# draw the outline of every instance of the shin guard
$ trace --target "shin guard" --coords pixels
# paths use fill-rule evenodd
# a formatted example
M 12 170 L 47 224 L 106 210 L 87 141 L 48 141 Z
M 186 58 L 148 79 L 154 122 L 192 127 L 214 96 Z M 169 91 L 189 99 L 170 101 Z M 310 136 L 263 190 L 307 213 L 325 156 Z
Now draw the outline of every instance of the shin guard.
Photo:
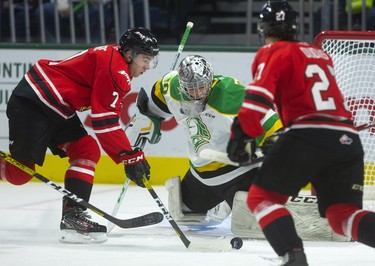
M 65 151 L 69 158 L 70 165 L 65 175 L 65 188 L 85 200 L 89 201 L 93 183 L 96 164 L 97 164 L 100 158 L 100 151 L 96 140 L 91 137 L 87 135 L 77 141 L 64 144 L 59 147 Z M 68 200 L 67 206 L 73 206 L 78 205 L 74 201 Z

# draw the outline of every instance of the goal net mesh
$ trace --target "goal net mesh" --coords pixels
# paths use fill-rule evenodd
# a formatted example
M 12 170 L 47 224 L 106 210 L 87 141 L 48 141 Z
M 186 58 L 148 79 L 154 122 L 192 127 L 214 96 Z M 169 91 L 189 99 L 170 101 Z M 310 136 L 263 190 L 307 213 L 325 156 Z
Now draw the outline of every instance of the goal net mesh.
M 328 53 L 332 57 L 336 74 L 338 85 L 344 96 L 347 105 L 354 117 L 355 126 L 360 126 L 366 124 L 375 124 L 375 32 L 356 32 L 334 31 L 327 31 L 320 34 L 316 37 L 314 43 L 319 46 Z M 365 159 L 364 200 L 375 200 L 375 127 L 367 129 L 360 131 L 360 135 L 365 153 Z

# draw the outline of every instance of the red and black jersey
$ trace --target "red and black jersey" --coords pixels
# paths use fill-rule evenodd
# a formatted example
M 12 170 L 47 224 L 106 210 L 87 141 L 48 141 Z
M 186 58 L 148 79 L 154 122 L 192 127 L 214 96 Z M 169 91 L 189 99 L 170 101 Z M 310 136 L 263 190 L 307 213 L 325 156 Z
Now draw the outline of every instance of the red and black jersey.
M 117 45 L 108 45 L 89 49 L 80 52 L 67 59 L 54 61 L 48 60 L 39 60 L 25 76 L 25 78 L 40 101 L 63 119 L 68 119 L 75 115 L 75 111 L 83 111 L 91 109 L 92 123 L 93 129 L 104 151 L 117 163 L 119 163 L 119 152 L 125 150 L 131 150 L 131 146 L 124 132 L 119 123 L 120 110 L 125 96 L 131 89 L 130 85 L 132 78 L 130 74 L 129 66 L 119 52 Z
M 299 42 L 279 41 L 273 44 L 264 46 L 257 52 L 252 66 L 253 82 L 247 86 L 245 99 L 238 115 L 243 130 L 252 137 L 256 137 L 264 133 L 260 122 L 269 109 L 276 109 L 284 126 L 288 128 L 327 128 L 353 131 L 352 114 L 345 108 L 343 96 L 336 82 L 332 60 L 329 55 L 322 50 L 310 44 Z

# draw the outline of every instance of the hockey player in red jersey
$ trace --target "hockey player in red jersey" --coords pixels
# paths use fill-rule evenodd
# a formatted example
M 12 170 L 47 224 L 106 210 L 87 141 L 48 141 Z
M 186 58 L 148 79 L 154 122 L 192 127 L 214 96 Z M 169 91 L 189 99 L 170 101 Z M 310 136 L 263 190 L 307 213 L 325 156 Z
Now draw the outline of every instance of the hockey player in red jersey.
M 47 148 L 60 157 L 69 157 L 70 166 L 65 174 L 65 188 L 84 200 L 89 201 L 94 179 L 95 167 L 100 157 L 100 150 L 96 140 L 86 132 L 76 112 L 91 109 L 92 126 L 100 145 L 116 164 L 123 162 L 126 175 L 139 185 L 143 176 L 149 178 L 150 168 L 142 150 L 132 148 L 126 135 L 119 123 L 119 118 L 123 100 L 131 88 L 131 80 L 156 66 L 159 52 L 158 42 L 153 34 L 145 28 L 135 28 L 127 31 L 121 36 L 119 45 L 108 45 L 86 49 L 64 60 L 39 60 L 26 74 L 13 91 L 7 106 L 7 114 L 9 121 L 10 152 L 12 157 L 35 170 L 35 164 L 42 166 Z M 106 227 L 90 220 L 83 207 L 68 198 L 63 198 L 62 218 L 60 226 L 62 233 L 61 241 L 77 243 L 86 242 L 101 242 L 106 240 Z M 30 180 L 31 176 L 0 159 L 0 177 L 15 185 L 22 185 Z
M 330 56 L 318 48 L 295 40 L 297 29 L 297 14 L 285 0 L 267 2 L 261 11 L 258 23 L 258 31 L 261 38 L 265 40 L 265 45 L 257 53 L 252 66 L 253 82 L 247 86 L 245 99 L 237 117 L 232 124 L 232 135 L 227 147 L 228 157 L 241 164 L 248 160 L 249 156 L 245 151 L 246 142 L 254 146 L 254 138 L 264 133 L 260 123 L 268 109 L 277 109 L 287 133 L 281 135 L 269 152 L 248 194 L 247 203 L 250 210 L 255 216 L 269 243 L 282 260 L 281 265 L 308 265 L 302 242 L 296 231 L 291 214 L 284 206 L 289 196 L 296 196 L 310 181 L 317 191 L 318 204 L 320 215 L 327 218 L 329 224 L 336 233 L 350 237 L 354 240 L 375 247 L 375 233 L 373 229 L 375 222 L 375 213 L 362 209 L 364 165 L 364 155 L 358 132 L 354 127 L 351 113 L 344 107 L 344 100 L 335 79 L 333 64 Z

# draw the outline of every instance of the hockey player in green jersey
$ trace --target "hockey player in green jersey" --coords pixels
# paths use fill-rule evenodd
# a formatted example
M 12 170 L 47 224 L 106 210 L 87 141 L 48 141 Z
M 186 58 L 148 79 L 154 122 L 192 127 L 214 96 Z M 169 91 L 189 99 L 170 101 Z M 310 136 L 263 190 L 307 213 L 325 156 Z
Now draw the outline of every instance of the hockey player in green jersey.
M 231 212 L 234 197 L 237 191 L 247 191 L 257 171 L 260 164 L 238 167 L 200 158 L 199 151 L 208 148 L 224 152 L 230 136 L 230 127 L 245 97 L 245 87 L 234 78 L 221 75 L 214 75 L 211 66 L 204 57 L 197 55 L 190 55 L 182 60 L 177 70 L 169 72 L 156 82 L 152 88 L 150 97 L 146 93 L 144 89 L 140 91 L 137 101 L 138 113 L 134 123 L 127 134 L 131 143 L 139 143 L 139 137 L 143 137 L 135 128 L 142 128 L 142 118 L 149 126 L 149 118 L 157 124 L 159 120 L 166 119 L 173 116 L 179 125 L 183 127 L 187 141 L 186 145 L 190 162 L 190 167 L 180 183 L 180 177 L 171 178 L 165 183 L 169 194 L 168 203 L 169 211 L 178 224 L 209 226 L 221 223 Z M 270 111 L 263 119 L 264 134 L 257 139 L 258 145 L 262 145 L 265 137 L 269 136 L 282 127 L 281 123 L 276 113 Z M 154 135 L 148 139 L 151 144 L 159 141 L 157 126 Z

